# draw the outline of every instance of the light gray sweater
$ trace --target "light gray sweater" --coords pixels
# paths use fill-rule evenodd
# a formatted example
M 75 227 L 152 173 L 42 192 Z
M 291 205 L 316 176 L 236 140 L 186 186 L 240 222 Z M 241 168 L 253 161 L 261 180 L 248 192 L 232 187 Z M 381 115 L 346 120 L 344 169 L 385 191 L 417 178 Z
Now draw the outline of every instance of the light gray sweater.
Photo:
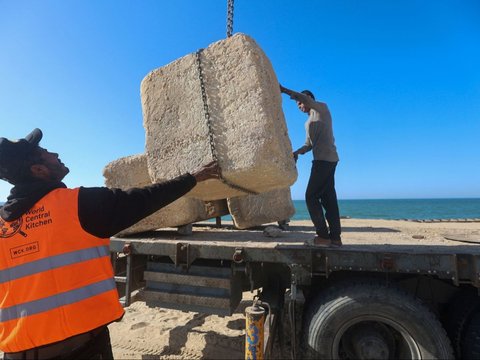
M 326 104 L 314 100 L 305 94 L 292 91 L 291 98 L 302 103 L 310 109 L 309 116 L 305 124 L 306 138 L 305 144 L 299 149 L 297 151 L 305 152 L 312 150 L 314 160 L 321 160 L 333 162 L 338 162 L 339 159 L 335 144 L 335 140 L 333 134 L 332 120 L 330 112 Z

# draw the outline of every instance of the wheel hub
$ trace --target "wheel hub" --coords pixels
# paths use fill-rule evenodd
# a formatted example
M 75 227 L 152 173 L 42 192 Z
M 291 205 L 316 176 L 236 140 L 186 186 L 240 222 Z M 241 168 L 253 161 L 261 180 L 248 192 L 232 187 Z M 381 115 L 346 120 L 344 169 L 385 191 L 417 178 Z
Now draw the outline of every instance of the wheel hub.
M 349 358 L 362 359 L 389 359 L 394 357 L 395 351 L 395 341 L 394 337 L 386 326 L 382 324 L 373 322 L 368 322 L 364 323 L 361 323 L 349 329 L 346 334 L 342 337 L 342 341 Z

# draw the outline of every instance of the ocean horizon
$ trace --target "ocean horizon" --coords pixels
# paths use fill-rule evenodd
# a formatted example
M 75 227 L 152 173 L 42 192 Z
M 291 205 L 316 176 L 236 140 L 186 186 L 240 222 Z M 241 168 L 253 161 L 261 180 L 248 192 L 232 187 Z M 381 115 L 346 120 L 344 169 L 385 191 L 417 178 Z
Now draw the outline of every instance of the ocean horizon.
M 339 200 L 339 205 L 340 215 L 344 217 L 364 219 L 384 219 L 389 220 L 412 219 L 418 220 L 451 219 L 476 219 L 480 218 L 480 198 L 433 198 L 431 199 L 363 199 Z M 295 215 L 289 220 L 311 220 L 304 200 L 293 200 L 295 211 Z M 221 218 L 229 220 L 231 216 L 227 215 Z M 0 201 L 0 206 L 4 204 Z
M 370 219 L 385 219 L 389 220 L 412 219 L 420 220 L 447 219 L 465 219 L 480 218 L 480 198 L 432 198 L 430 199 L 364 199 L 338 200 L 339 204 L 340 215 L 344 217 Z M 293 200 L 296 212 L 291 220 L 310 220 L 305 200 Z

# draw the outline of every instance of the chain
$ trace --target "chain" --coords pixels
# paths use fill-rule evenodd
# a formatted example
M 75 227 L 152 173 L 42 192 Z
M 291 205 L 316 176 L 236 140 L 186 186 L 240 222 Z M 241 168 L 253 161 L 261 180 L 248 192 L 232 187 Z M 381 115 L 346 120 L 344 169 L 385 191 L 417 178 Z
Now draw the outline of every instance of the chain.
M 227 0 L 227 38 L 230 37 L 231 37 L 233 30 L 233 25 L 234 5 L 234 0 Z
M 205 117 L 207 124 L 209 136 L 209 142 L 213 160 L 218 164 L 218 156 L 215 145 L 213 132 L 213 128 L 210 114 L 208 105 L 206 92 L 201 61 L 201 54 L 204 49 L 199 49 L 196 53 L 196 61 L 200 83 L 204 112 Z M 221 174 L 219 180 L 226 185 L 232 188 L 248 194 L 259 194 L 256 192 L 232 183 L 224 179 Z
M 213 132 L 212 129 L 212 125 L 207 99 L 204 81 L 202 68 L 201 63 L 201 53 L 204 49 L 201 49 L 196 52 L 196 60 L 201 89 L 202 99 L 204 111 L 205 118 L 207 122 L 208 131 L 209 135 L 209 141 L 213 160 L 218 163 L 218 158 L 214 142 Z

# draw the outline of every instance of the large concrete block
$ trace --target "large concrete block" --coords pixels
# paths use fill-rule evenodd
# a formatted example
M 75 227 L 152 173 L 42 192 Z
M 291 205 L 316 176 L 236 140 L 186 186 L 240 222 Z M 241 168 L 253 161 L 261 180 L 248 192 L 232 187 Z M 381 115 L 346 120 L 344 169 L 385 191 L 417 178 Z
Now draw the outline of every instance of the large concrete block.
M 207 127 L 196 55 L 192 53 L 150 73 L 142 80 L 141 91 L 144 125 L 146 133 L 146 150 L 149 173 L 152 180 L 167 178 L 191 171 L 213 159 L 209 135 L 213 135 L 213 143 L 224 178 L 229 182 L 259 193 L 291 186 L 296 179 L 297 174 L 282 108 L 278 81 L 269 60 L 253 39 L 243 34 L 238 34 L 212 44 L 201 53 L 203 78 L 212 128 Z M 199 184 L 187 195 L 205 200 L 221 199 L 245 195 L 245 193 L 230 187 L 217 180 L 209 180 Z
M 121 158 L 111 162 L 104 167 L 103 171 L 103 175 L 105 179 L 105 185 L 110 188 L 119 188 L 125 190 L 132 187 L 144 187 L 152 184 L 148 173 L 146 156 L 143 154 L 139 154 Z
M 257 195 L 253 195 L 231 198 L 227 199 L 229 210 L 236 227 L 240 229 L 244 229 L 268 223 L 285 220 L 289 220 L 295 213 L 295 209 L 291 197 L 290 187 L 285 189 L 279 189 Z
M 118 234 L 119 236 L 152 230 L 160 228 L 181 226 L 187 224 L 217 216 L 225 215 L 227 211 L 224 204 L 220 201 L 209 203 L 205 203 L 199 199 L 182 197 L 132 226 L 124 230 Z M 146 156 L 143 154 L 121 158 L 110 163 L 105 167 L 103 172 L 106 186 L 112 188 L 119 188 L 125 190 L 134 187 L 141 187 L 149 185 L 152 183 L 148 174 Z

